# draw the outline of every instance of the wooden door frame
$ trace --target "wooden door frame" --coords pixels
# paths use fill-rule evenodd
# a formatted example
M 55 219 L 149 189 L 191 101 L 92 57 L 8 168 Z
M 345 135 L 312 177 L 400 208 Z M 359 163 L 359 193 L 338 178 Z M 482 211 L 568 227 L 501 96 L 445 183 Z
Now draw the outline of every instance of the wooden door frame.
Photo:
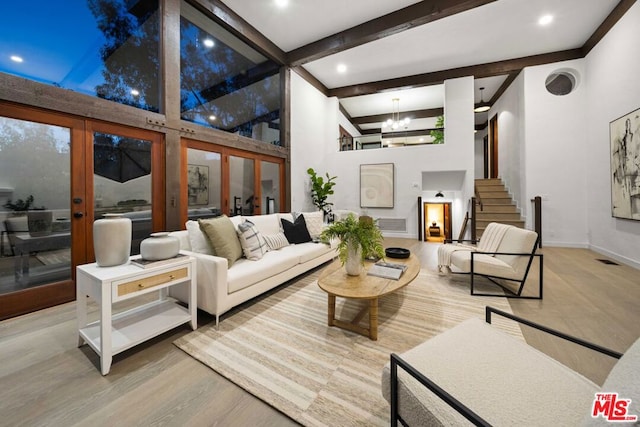
M 490 118 L 489 125 L 489 130 L 490 140 L 489 138 L 490 149 L 489 168 L 490 174 L 489 178 L 499 178 L 499 170 L 498 166 L 499 162 L 499 153 L 498 149 L 499 145 L 498 132 L 498 118 L 497 114 Z
M 70 194 L 69 207 L 71 215 L 71 279 L 41 285 L 5 294 L 0 294 L 0 320 L 42 309 L 75 300 L 75 266 L 86 262 L 86 249 L 83 231 L 85 227 L 86 217 L 74 218 L 73 212 L 82 212 L 86 211 L 85 183 L 82 178 L 84 171 L 85 147 L 83 142 L 85 121 L 73 116 L 15 104 L 0 102 L 0 116 L 48 125 L 58 126 L 70 129 L 71 146 L 70 151 Z M 81 202 L 75 205 L 71 204 L 73 198 L 81 198 Z
M 189 148 L 203 151 L 219 153 L 221 157 L 221 205 L 220 209 L 223 214 L 230 215 L 230 211 L 231 207 L 230 200 L 229 164 L 228 160 L 229 156 L 241 157 L 254 161 L 254 197 L 258 197 L 259 203 L 254 214 L 261 214 L 263 210 L 261 188 L 260 183 L 261 161 L 265 161 L 278 164 L 279 168 L 280 190 L 280 211 L 285 205 L 286 196 L 285 187 L 285 158 L 267 155 L 202 141 L 183 137 L 181 139 L 181 163 L 180 167 L 181 171 L 180 200 L 181 205 L 180 216 L 181 224 L 185 224 L 188 219 L 188 191 L 187 187 L 188 151 Z
M 428 218 L 425 218 L 425 211 L 428 205 L 440 205 L 442 208 L 443 219 L 447 222 L 443 226 L 443 235 L 445 239 L 452 239 L 452 202 L 449 201 L 441 202 L 426 201 L 422 203 L 422 210 L 421 215 L 424 220 L 421 222 L 423 223 L 422 230 L 422 236 L 425 236 L 420 240 L 427 241 L 428 236 L 427 229 L 429 225 Z M 450 213 L 448 220 L 446 219 L 445 212 L 445 205 L 447 205 Z

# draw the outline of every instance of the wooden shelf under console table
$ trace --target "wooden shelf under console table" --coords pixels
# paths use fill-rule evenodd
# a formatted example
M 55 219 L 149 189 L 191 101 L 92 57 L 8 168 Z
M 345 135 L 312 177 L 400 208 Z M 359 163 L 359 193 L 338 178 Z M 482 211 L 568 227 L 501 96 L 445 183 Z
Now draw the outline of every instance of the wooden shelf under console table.
M 76 280 L 77 310 L 79 346 L 86 342 L 100 357 L 102 375 L 108 374 L 111 366 L 112 356 L 189 321 L 193 330 L 197 329 L 196 258 L 184 256 L 172 261 L 164 261 L 157 266 L 141 267 L 130 263 L 111 267 L 99 267 L 96 263 L 77 266 Z M 137 297 L 152 292 L 158 292 L 159 298 L 115 315 L 111 312 L 113 303 Z M 167 297 L 168 288 L 173 286 L 187 286 L 189 290 L 188 309 L 177 303 L 174 299 Z M 97 302 L 100 309 L 99 321 L 87 323 L 87 295 Z

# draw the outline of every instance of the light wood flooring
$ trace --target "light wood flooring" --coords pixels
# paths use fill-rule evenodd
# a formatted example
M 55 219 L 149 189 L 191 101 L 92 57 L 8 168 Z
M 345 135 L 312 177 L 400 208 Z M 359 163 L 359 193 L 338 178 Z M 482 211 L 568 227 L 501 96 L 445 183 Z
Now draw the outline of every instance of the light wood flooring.
M 297 425 L 293 421 L 215 373 L 174 346 L 173 340 L 191 330 L 185 325 L 116 356 L 108 376 L 100 376 L 98 356 L 87 346 L 76 348 L 75 303 L 69 303 L 20 317 L 0 322 L 0 426 L 119 426 L 142 425 L 199 426 L 280 426 Z M 622 352 L 640 335 L 640 275 L 638 270 L 622 265 L 607 265 L 595 260 L 604 257 L 591 251 L 580 249 L 544 248 L 545 300 L 510 300 L 514 313 Z M 526 341 L 601 384 L 613 363 L 611 359 L 559 343 L 555 340 L 523 329 Z M 386 245 L 407 247 L 419 256 L 423 268 L 435 270 L 437 244 L 389 238 Z M 213 319 L 200 311 L 199 324 L 204 325 Z

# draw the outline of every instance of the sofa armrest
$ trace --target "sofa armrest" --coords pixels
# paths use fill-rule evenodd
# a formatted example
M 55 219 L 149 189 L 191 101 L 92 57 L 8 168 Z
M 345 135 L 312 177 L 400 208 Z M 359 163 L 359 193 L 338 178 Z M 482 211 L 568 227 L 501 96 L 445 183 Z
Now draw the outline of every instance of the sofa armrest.
M 179 252 L 196 258 L 197 270 L 197 287 L 198 307 L 212 314 L 219 314 L 221 300 L 220 295 L 227 295 L 227 276 L 228 262 L 226 258 L 184 250 Z

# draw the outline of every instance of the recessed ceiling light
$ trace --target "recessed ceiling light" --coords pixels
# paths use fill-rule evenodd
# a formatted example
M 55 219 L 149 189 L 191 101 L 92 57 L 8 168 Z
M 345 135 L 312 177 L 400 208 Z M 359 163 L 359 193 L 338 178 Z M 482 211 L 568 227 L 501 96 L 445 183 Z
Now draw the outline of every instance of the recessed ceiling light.
M 133 89 L 129 92 L 134 96 L 138 96 L 140 94 L 138 90 L 134 89 Z
M 215 115 L 211 115 L 208 117 L 210 121 L 214 121 L 216 120 L 216 116 Z
M 424 138 L 420 138 L 419 141 L 420 142 L 424 142 Z
M 203 43 L 205 47 L 210 48 L 214 47 L 215 43 L 212 39 L 208 38 L 203 40 Z
M 543 15 L 543 16 L 539 18 L 538 23 L 539 25 L 544 26 L 549 25 L 553 20 L 554 19 L 552 15 L 548 14 L 547 15 Z
M 15 55 L 13 55 L 9 58 L 13 61 L 18 63 L 22 63 L 23 62 L 23 58 L 19 56 Z
M 347 66 L 344 64 L 338 64 L 337 67 L 337 71 L 340 73 L 345 73 L 347 70 Z
M 275 3 L 278 7 L 283 8 L 287 6 L 288 6 L 289 1 L 287 0 L 275 0 Z

